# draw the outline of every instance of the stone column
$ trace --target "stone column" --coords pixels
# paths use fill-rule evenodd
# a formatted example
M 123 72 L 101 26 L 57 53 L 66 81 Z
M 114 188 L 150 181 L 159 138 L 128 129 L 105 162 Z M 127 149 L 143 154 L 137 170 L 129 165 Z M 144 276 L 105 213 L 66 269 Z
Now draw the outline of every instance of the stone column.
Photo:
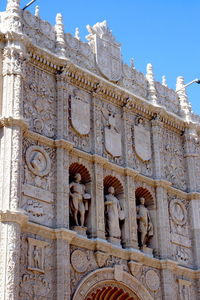
M 90 222 L 89 226 L 89 230 L 91 233 L 91 237 L 105 239 L 105 231 L 104 210 L 104 196 L 103 189 L 104 191 L 103 182 L 103 165 L 105 161 L 102 157 L 95 155 L 94 156 L 93 173 L 92 185 L 92 189 L 91 210 L 90 208 L 91 215 L 89 216 Z
M 0 259 L 0 299 L 5 300 L 18 300 L 19 290 L 19 274 L 20 246 L 20 242 L 21 226 L 26 222 L 28 218 L 22 214 L 7 211 L 5 212 L 0 211 L 0 238 L 1 236 L 0 251 L 1 254 Z
M 1 153 L 2 161 L 1 170 L 3 174 L 3 179 L 1 189 L 1 194 L 2 204 L 0 208 L 1 234 L 1 247 L 3 248 L 1 252 L 1 264 L 2 272 L 0 272 L 1 277 L 0 282 L 1 299 L 8 300 L 18 300 L 19 276 L 20 240 L 21 226 L 27 218 L 19 211 L 21 196 L 21 174 L 22 152 L 22 133 L 24 124 L 23 119 L 23 84 L 25 56 L 25 48 L 21 41 L 21 31 L 22 25 L 21 21 L 20 0 L 8 0 L 5 17 L 4 28 L 5 31 L 15 33 L 6 35 L 10 40 L 6 41 L 3 53 L 3 86 L 2 109 L 2 117 L 4 121 L 4 133 L 1 144 Z
M 123 237 L 122 243 L 125 248 L 138 248 L 137 233 L 137 222 L 136 211 L 135 190 L 135 185 L 134 178 L 137 174 L 131 169 L 127 168 L 125 169 L 126 175 L 125 180 L 124 201 L 125 217 L 124 228 L 122 233 L 122 237 Z
M 194 257 L 194 263 L 195 267 L 200 268 L 200 223 L 199 219 L 200 201 L 200 195 L 195 193 L 198 189 L 200 183 L 198 182 L 197 178 L 198 178 L 197 174 L 199 171 L 197 167 L 198 165 L 197 160 L 199 160 L 199 157 L 197 153 L 198 137 L 195 128 L 190 127 L 185 130 L 184 138 L 185 138 L 184 148 L 185 150 L 185 156 L 187 172 L 188 191 L 191 193 L 189 209 L 189 217 L 192 235 L 192 241 Z

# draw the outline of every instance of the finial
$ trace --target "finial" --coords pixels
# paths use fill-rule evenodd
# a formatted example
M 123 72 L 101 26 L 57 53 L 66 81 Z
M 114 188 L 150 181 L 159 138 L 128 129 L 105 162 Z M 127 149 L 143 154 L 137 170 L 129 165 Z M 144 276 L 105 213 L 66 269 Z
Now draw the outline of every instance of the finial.
M 184 78 L 183 76 L 179 76 L 178 78 L 177 76 L 176 89 L 179 98 L 180 104 L 180 112 L 181 116 L 188 120 L 190 119 L 191 107 L 188 101 L 188 99 L 186 91 L 184 82 Z
M 13 9 L 17 10 L 20 9 L 20 0 L 7 0 L 6 12 L 7 11 L 8 11 L 12 9 L 13 11 Z
M 62 14 L 58 13 L 56 16 L 56 23 L 55 27 L 56 37 L 56 46 L 57 50 L 60 55 L 65 56 L 65 45 L 64 28 Z
M 154 80 L 153 69 L 152 64 L 148 63 L 146 69 L 147 71 L 146 78 L 149 84 L 148 86 L 149 92 L 148 99 L 154 103 L 156 103 L 157 99 L 155 85 Z
M 75 38 L 79 40 L 80 40 L 80 34 L 78 26 L 75 30 Z
M 35 16 L 39 18 L 40 17 L 39 12 L 39 7 L 38 4 L 35 8 Z
M 133 69 L 135 69 L 134 60 L 135 59 L 131 58 L 130 63 L 130 67 Z
M 164 74 L 162 77 L 162 85 L 166 87 L 167 87 L 166 78 L 166 76 Z

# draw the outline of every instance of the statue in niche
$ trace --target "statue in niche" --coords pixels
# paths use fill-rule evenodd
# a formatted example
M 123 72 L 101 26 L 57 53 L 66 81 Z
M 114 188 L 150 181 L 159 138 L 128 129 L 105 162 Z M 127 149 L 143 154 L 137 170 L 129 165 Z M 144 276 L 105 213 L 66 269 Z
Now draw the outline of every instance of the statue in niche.
M 120 204 L 118 198 L 114 195 L 115 191 L 114 187 L 112 186 L 111 185 L 108 189 L 108 193 L 109 194 L 105 195 L 105 211 L 107 227 L 108 235 L 109 237 L 114 238 L 120 239 L 121 237 L 120 221 L 124 220 L 125 218 L 124 211 L 121 209 Z
M 138 235 L 139 245 L 141 249 L 146 246 L 147 246 L 148 243 L 151 236 L 152 238 L 153 234 L 153 225 L 151 221 L 150 215 L 147 208 L 144 206 L 145 202 L 145 199 L 142 197 L 140 197 L 139 202 L 140 200 L 140 204 L 137 207 L 137 215 L 138 231 Z
M 76 226 L 79 226 L 84 227 L 85 219 L 85 214 L 88 209 L 88 200 L 92 198 L 91 197 L 90 194 L 86 193 L 86 189 L 84 184 L 81 183 L 81 177 L 80 173 L 76 173 L 74 177 L 74 181 L 70 183 L 69 187 L 70 195 L 70 205 L 71 213 L 74 219 Z
M 36 245 L 33 251 L 33 255 L 34 267 L 38 269 L 40 269 L 40 253 L 38 248 L 37 247 Z

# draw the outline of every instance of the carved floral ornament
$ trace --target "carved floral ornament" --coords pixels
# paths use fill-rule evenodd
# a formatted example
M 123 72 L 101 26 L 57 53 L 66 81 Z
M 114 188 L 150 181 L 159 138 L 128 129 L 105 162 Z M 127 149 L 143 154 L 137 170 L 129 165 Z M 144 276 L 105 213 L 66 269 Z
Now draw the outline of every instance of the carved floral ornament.
M 169 208 L 170 215 L 172 219 L 177 225 L 181 225 L 181 226 L 185 224 L 187 220 L 187 211 L 183 203 L 178 199 L 174 199 L 170 201 Z
M 46 175 L 50 172 L 51 166 L 51 162 L 49 156 L 45 150 L 38 146 L 32 146 L 28 148 L 26 152 L 26 162 L 29 169 L 33 174 L 37 175 L 42 177 Z

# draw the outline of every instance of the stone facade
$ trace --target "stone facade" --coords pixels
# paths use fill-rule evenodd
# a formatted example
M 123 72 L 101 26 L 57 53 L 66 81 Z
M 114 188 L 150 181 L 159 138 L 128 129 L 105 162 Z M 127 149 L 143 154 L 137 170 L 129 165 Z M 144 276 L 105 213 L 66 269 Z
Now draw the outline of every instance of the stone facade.
M 151 65 L 147 64 L 147 75 L 142 74 L 135 69 L 133 63 L 129 67 L 121 59 L 121 49 L 105 21 L 88 27 L 87 43 L 80 42 L 77 28 L 75 37 L 65 33 L 61 15 L 57 14 L 55 27 L 40 19 L 38 6 L 34 17 L 27 11 L 20 10 L 20 0 L 8 0 L 6 11 L 0 14 L 0 154 L 0 166 L 2 177 L 0 184 L 0 300 L 49 300 L 130 299 L 197 300 L 200 296 L 200 117 L 192 113 L 184 87 L 183 77 L 177 78 L 177 92 L 167 87 L 165 77 L 162 83 L 155 82 Z

